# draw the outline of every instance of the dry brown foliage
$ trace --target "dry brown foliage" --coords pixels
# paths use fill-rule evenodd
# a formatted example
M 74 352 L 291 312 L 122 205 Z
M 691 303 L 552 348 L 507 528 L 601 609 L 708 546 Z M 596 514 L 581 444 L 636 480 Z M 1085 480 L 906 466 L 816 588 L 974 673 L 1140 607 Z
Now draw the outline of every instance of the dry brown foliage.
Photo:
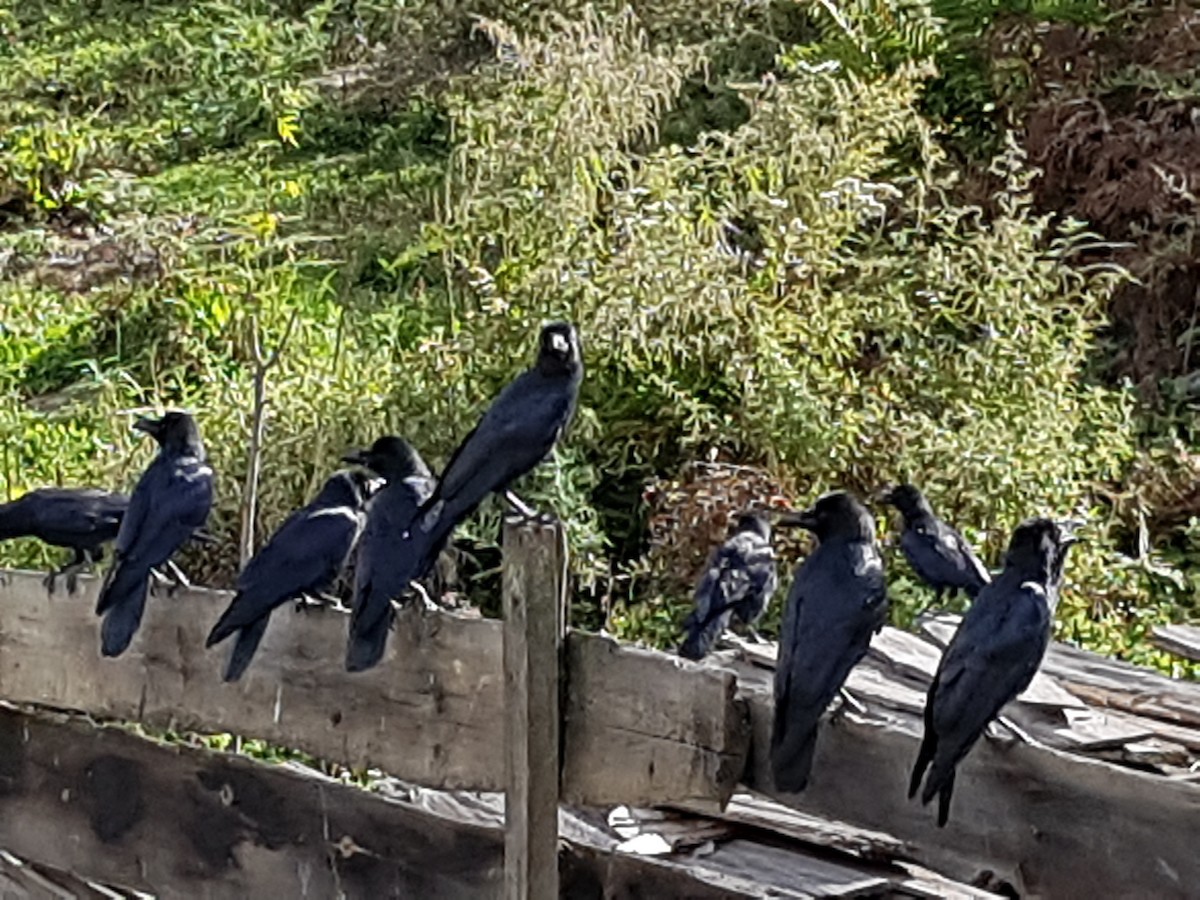
M 1187 374 L 1197 358 L 1185 337 L 1196 324 L 1200 278 L 1200 204 L 1200 105 L 1195 101 L 1194 80 L 1200 65 L 1200 11 L 1184 3 L 1170 8 L 1134 9 L 1104 31 L 1063 24 L 1042 27 L 1027 39 L 1013 33 L 1002 36 L 1010 48 L 1029 46 L 1031 102 L 1024 120 L 1024 143 L 1032 162 L 1044 171 L 1035 188 L 1042 207 L 1088 219 L 1108 240 L 1124 243 L 1098 255 L 1128 268 L 1137 280 L 1118 291 L 1111 310 L 1114 327 L 1124 332 L 1115 370 L 1139 383 L 1147 399 L 1157 399 L 1161 379 Z

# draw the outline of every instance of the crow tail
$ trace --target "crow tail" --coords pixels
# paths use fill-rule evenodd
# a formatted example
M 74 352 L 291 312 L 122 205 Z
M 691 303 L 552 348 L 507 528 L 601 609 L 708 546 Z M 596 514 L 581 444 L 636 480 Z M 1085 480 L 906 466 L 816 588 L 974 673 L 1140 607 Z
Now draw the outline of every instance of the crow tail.
M 783 737 L 777 740 L 773 734 L 770 756 L 773 778 L 776 789 L 791 793 L 797 793 L 804 790 L 810 777 L 814 761 L 817 735 L 816 725 L 799 733 L 788 734 L 785 726 Z
M 956 772 L 952 769 L 939 792 L 938 814 L 937 823 L 939 828 L 944 827 L 947 823 L 949 814 L 950 804 L 954 786 Z
M 205 647 L 210 648 L 227 638 L 240 628 L 245 627 L 245 623 L 241 623 L 235 620 L 234 612 L 243 596 L 240 591 L 230 603 L 210 632 L 206 640 Z
M 909 799 L 913 798 L 916 794 L 926 770 L 936 754 L 937 736 L 931 732 L 927 723 L 926 730 L 911 776 L 907 795 Z
M 235 682 L 241 678 L 254 656 L 263 637 L 270 617 L 268 613 L 241 629 L 229 658 L 223 678 L 225 682 Z
M 954 766 L 944 768 L 935 763 L 931 770 L 921 795 L 921 804 L 927 804 L 937 795 L 939 800 L 938 809 L 938 826 L 943 828 L 948 819 L 949 808 L 954 786 L 956 773 Z
M 140 626 L 147 598 L 149 571 L 143 568 L 134 568 L 120 562 L 110 572 L 101 593 L 96 611 L 104 615 L 101 631 L 102 642 L 101 651 L 105 657 L 114 657 L 121 655 L 128 647 Z
M 720 615 L 699 619 L 694 611 L 688 617 L 684 624 L 686 635 L 679 648 L 679 655 L 690 660 L 700 660 L 707 654 L 728 623 L 728 610 L 724 609 Z
M 384 604 L 382 616 L 376 616 L 374 622 L 368 627 L 364 621 L 352 622 L 350 630 L 345 663 L 347 671 L 354 672 L 366 671 L 379 663 L 383 657 L 394 617 L 394 612 L 390 602 Z

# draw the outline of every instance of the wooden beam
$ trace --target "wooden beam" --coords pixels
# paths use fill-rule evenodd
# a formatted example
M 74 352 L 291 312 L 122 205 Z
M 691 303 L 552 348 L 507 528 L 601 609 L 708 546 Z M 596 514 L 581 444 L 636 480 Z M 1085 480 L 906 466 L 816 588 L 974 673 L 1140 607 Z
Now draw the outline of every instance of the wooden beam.
M 502 583 L 506 722 L 505 739 L 506 772 L 504 900 L 552 900 L 559 896 L 558 858 L 558 808 L 560 781 L 560 755 L 559 724 L 561 716 L 559 685 L 566 601 L 564 537 L 556 520 L 531 522 L 509 517 L 504 521 Z
M 132 889 L 152 893 L 162 900 L 240 900 L 245 897 L 374 899 L 399 897 L 490 900 L 502 896 L 504 839 L 499 799 L 380 784 L 376 793 L 336 782 L 297 764 L 271 765 L 230 754 L 148 740 L 119 727 L 98 727 L 82 717 L 31 712 L 0 706 L 0 846 L 28 865 L 16 868 L 0 853 L 0 891 L 7 888 L 4 878 L 36 900 L 123 898 Z M 650 859 L 613 851 L 618 841 L 566 809 L 559 858 L 562 897 L 686 897 L 692 900 L 733 900 L 860 896 L 857 886 L 872 884 L 872 897 L 890 898 L 979 896 L 928 874 L 917 877 L 894 867 L 863 865 L 834 851 L 806 852 L 774 840 L 762 845 L 741 838 L 695 858 Z M 72 889 L 69 895 L 39 893 L 47 885 Z
M 1152 627 L 1151 640 L 1158 647 L 1171 653 L 1189 660 L 1200 662 L 1200 627 L 1185 625 L 1161 625 Z
M 567 752 L 564 773 L 564 802 L 582 805 L 650 805 L 714 799 L 723 806 L 732 794 L 746 766 L 750 744 L 749 709 L 737 695 L 737 678 L 732 670 L 694 663 L 656 651 L 624 646 L 609 637 L 572 633 L 567 646 L 568 700 L 564 725 Z
M 220 676 L 227 648 L 204 651 L 204 638 L 231 598 L 227 592 L 199 590 L 150 597 L 143 626 L 127 653 L 115 660 L 100 658 L 95 579 L 82 577 L 79 596 L 48 596 L 37 573 L 15 572 L 0 583 L 0 699 L 88 713 L 99 718 L 139 721 L 153 727 L 260 738 L 356 768 L 375 767 L 412 782 L 448 789 L 503 790 L 505 784 L 502 622 L 409 608 L 400 614 L 384 662 L 367 673 L 349 674 L 343 668 L 347 617 L 332 608 L 316 607 L 299 614 L 286 606 L 275 613 L 253 664 L 241 682 L 225 685 Z M 563 795 L 580 804 L 704 799 L 727 802 L 743 767 L 750 741 L 745 709 L 735 698 L 736 679 L 731 671 L 695 675 L 696 667 L 665 654 L 628 647 L 590 634 L 569 635 Z
M 978 884 L 985 876 L 994 885 L 1007 881 L 1026 897 L 1187 897 L 1200 882 L 1200 856 L 1195 851 L 1195 823 L 1200 823 L 1200 786 L 1043 747 L 982 739 L 960 765 L 948 826 L 936 828 L 936 810 L 907 799 L 906 789 L 922 731 L 920 714 L 874 698 L 868 691 L 872 679 L 859 676 L 856 698 L 867 703 L 868 717 L 847 714 L 822 724 L 811 785 L 800 795 L 783 794 L 773 789 L 768 752 L 773 705 L 771 673 L 756 664 L 736 664 L 742 690 L 751 706 L 754 731 L 752 759 L 746 783 L 787 805 L 811 814 L 885 832 L 904 843 L 918 862 L 961 881 Z
M 0 853 L 0 893 L 6 878 L 42 900 L 37 884 L 93 882 L 88 899 L 115 895 L 99 885 L 152 893 L 162 900 L 288 898 L 492 900 L 503 892 L 504 835 L 498 816 L 482 815 L 468 802 L 457 802 L 454 795 L 422 790 L 406 803 L 333 780 L 295 764 L 265 764 L 241 756 L 149 740 L 115 726 L 99 727 L 80 716 L 40 713 L 0 705 L 0 848 L 31 865 L 17 869 Z M 613 854 L 614 840 L 596 839 L 590 831 L 571 822 L 560 850 L 564 896 L 686 896 L 700 900 L 732 900 L 762 896 L 763 887 L 750 878 L 720 871 L 692 870 L 676 862 Z M 72 875 L 59 878 L 34 877 L 45 865 Z

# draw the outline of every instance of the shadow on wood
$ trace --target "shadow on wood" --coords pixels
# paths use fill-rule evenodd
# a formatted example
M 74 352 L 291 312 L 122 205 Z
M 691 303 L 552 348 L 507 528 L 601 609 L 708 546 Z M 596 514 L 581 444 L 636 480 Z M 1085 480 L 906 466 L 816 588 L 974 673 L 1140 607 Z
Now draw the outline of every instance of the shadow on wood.
M 79 717 L 25 712 L 0 705 L 0 847 L 24 859 L 74 872 L 78 878 L 150 892 L 165 900 L 241 900 L 252 897 L 376 900 L 392 897 L 485 900 L 501 897 L 504 838 L 495 817 L 473 814 L 471 807 L 442 794 L 434 812 L 420 804 L 397 802 L 333 781 L 299 765 L 268 765 L 228 754 L 150 741 L 115 727 L 98 727 Z M 564 897 L 693 897 L 704 900 L 758 896 L 752 883 L 725 883 L 675 864 L 610 853 L 612 842 L 594 843 L 587 834 L 570 834 L 561 851 Z

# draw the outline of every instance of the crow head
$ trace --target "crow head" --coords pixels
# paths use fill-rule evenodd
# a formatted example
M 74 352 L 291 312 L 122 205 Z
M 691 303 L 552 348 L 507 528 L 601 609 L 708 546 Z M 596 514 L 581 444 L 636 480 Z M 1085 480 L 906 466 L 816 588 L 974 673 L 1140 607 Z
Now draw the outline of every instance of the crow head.
M 430 471 L 416 450 L 405 440 L 396 436 L 389 435 L 378 438 L 369 449 L 351 451 L 342 457 L 343 462 L 366 467 L 389 481 L 400 480 L 416 475 L 430 478 Z
M 573 325 L 567 322 L 553 322 L 543 327 L 540 335 L 537 368 L 545 374 L 569 374 L 581 365 L 581 352 L 578 334 Z
M 769 541 L 771 536 L 771 525 L 766 515 L 759 512 L 746 512 L 739 516 L 735 529 L 736 533 L 752 532 L 757 534 L 762 538 Z
M 203 456 L 203 446 L 198 428 L 194 420 L 189 414 L 179 411 L 170 411 L 159 418 L 141 417 L 133 425 L 134 429 L 149 434 L 165 450 L 180 453 L 189 452 L 198 456 Z
M 779 526 L 797 526 L 812 532 L 822 541 L 838 538 L 857 541 L 874 541 L 874 522 L 869 512 L 851 493 L 843 491 L 834 491 L 821 496 L 812 507 L 797 514 L 786 515 L 779 520 Z
M 932 516 L 933 512 L 930 505 L 919 489 L 912 485 L 906 483 L 897 486 L 884 493 L 881 498 L 884 502 L 893 506 L 903 515 L 906 521 L 926 516 Z

